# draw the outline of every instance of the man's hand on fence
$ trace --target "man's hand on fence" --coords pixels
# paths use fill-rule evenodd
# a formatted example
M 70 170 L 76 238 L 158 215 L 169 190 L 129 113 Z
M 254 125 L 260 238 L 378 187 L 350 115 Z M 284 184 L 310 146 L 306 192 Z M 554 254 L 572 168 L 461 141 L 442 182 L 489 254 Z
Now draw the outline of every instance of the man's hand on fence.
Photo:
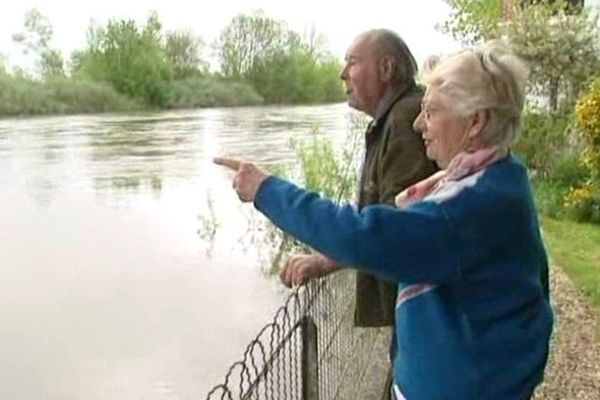
M 280 274 L 280 278 L 285 285 L 289 287 L 306 283 L 310 279 L 321 277 L 331 273 L 339 269 L 336 263 L 323 255 L 318 253 L 313 254 L 293 254 L 288 257 Z
M 254 164 L 231 158 L 217 157 L 212 160 L 213 162 L 218 165 L 224 166 L 236 172 L 232 182 L 233 189 L 237 192 L 238 196 L 242 202 L 253 202 L 259 188 L 262 183 L 269 175 L 268 173 Z

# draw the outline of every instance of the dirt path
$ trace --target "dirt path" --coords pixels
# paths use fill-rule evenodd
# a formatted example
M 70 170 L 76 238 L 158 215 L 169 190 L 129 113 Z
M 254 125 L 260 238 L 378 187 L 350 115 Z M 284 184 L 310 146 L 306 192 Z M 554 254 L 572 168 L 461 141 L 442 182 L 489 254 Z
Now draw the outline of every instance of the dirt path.
M 555 323 L 552 346 L 549 364 L 546 371 L 545 380 L 536 393 L 535 400 L 600 400 L 600 344 L 598 320 L 594 318 L 593 312 L 584 299 L 582 293 L 578 290 L 560 267 L 554 267 L 551 278 L 552 296 L 555 318 Z

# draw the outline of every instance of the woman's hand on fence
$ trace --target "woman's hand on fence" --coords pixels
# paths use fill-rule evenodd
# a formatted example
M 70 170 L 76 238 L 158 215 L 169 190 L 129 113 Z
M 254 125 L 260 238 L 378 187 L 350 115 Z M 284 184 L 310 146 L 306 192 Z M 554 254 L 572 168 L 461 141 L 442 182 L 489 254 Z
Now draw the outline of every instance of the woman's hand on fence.
M 232 182 L 233 189 L 237 192 L 238 196 L 242 202 L 253 202 L 256 194 L 262 183 L 269 175 L 268 173 L 254 164 L 231 158 L 217 157 L 212 160 L 213 162 L 218 165 L 224 166 L 236 172 Z
M 327 275 L 339 269 L 338 264 L 319 253 L 313 254 L 293 254 L 288 257 L 280 274 L 281 281 L 288 287 L 305 284 L 309 280 Z

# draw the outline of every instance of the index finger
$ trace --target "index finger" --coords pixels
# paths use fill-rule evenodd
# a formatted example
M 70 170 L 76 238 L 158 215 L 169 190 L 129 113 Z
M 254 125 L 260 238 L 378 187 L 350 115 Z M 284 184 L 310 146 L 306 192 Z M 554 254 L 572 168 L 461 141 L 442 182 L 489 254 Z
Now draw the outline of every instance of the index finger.
M 228 168 L 236 171 L 238 170 L 241 163 L 241 161 L 236 159 L 224 157 L 215 157 L 214 159 L 213 157 L 213 162 L 218 165 L 224 166 Z

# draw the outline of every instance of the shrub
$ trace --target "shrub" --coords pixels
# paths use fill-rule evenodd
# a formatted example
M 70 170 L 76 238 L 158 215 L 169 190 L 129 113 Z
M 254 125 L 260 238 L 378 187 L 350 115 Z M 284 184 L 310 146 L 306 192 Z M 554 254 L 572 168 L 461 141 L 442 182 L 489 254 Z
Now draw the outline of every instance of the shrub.
M 581 96 L 576 105 L 576 123 L 579 137 L 584 147 L 580 160 L 582 165 L 589 171 L 589 179 L 582 185 L 574 185 L 565 197 L 565 206 L 569 209 L 576 219 L 583 221 L 600 222 L 600 76 L 590 84 L 588 91 Z
M 11 116 L 15 115 L 79 113 L 134 110 L 143 108 L 141 104 L 120 94 L 107 83 L 95 82 L 63 78 L 58 78 L 42 82 L 36 81 L 22 77 L 17 77 L 9 75 L 0 76 L 0 116 Z
M 173 81 L 169 84 L 165 106 L 168 108 L 190 108 L 203 107 L 226 106 L 256 105 L 263 104 L 264 100 L 253 88 L 246 84 L 237 82 L 225 81 L 213 76 L 207 76 L 203 77 L 191 77 L 186 79 Z
M 589 222 L 600 223 L 600 192 L 597 187 L 591 180 L 581 186 L 576 188 L 572 187 L 564 197 L 564 204 L 570 217 L 579 222 Z
M 600 76 L 590 84 L 589 89 L 578 101 L 576 107 L 576 122 L 579 129 L 578 133 L 585 147 L 582 157 L 582 163 L 589 169 L 592 174 L 592 179 L 597 183 L 600 179 Z
M 580 144 L 577 139 L 572 133 L 572 117 L 569 112 L 564 111 L 556 115 L 532 110 L 527 110 L 523 117 L 521 132 L 514 147 L 515 152 L 519 155 L 533 172 L 536 178 L 556 181 L 567 186 L 575 185 L 584 181 L 587 176 L 587 170 L 579 164 L 578 160 Z

